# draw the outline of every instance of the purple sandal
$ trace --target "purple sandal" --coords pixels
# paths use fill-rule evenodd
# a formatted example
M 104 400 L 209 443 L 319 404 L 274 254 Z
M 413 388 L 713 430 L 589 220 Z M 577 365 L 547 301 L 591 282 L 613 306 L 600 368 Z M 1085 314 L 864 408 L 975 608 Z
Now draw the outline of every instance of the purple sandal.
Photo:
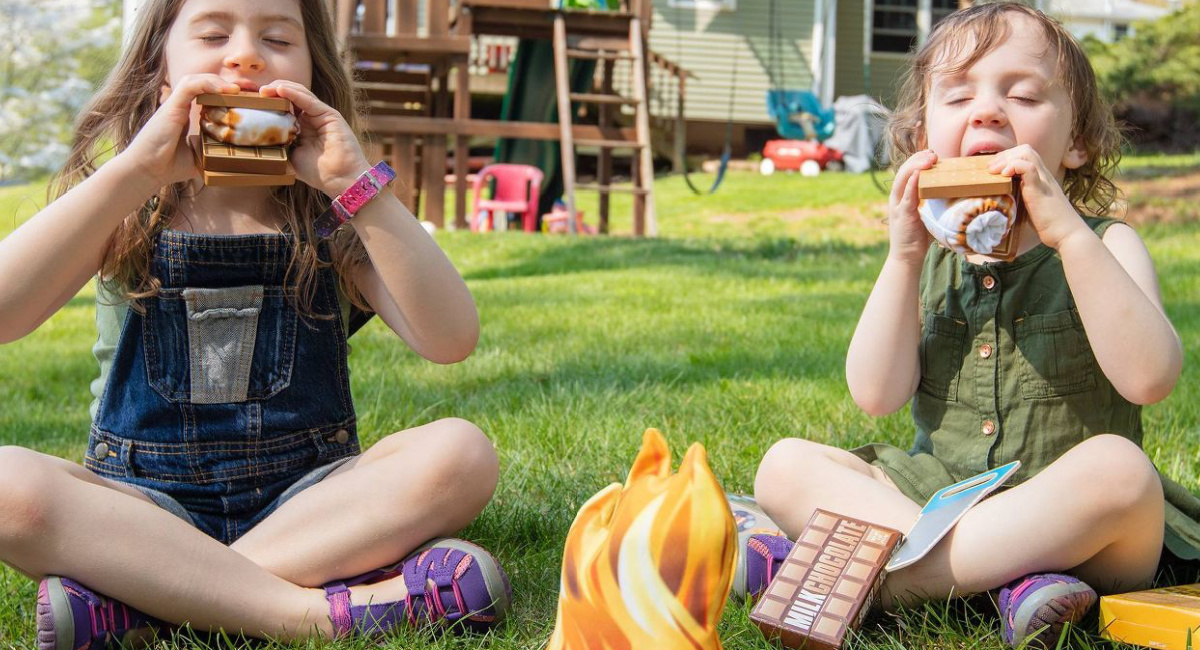
M 758 505 L 752 496 L 726 493 L 726 498 L 734 518 L 738 535 L 738 553 L 730 596 L 739 600 L 745 599 L 756 600 L 766 588 L 783 563 L 794 544 Z
M 766 588 L 783 564 L 795 544 L 782 535 L 758 533 L 750 536 L 739 552 L 738 564 L 735 570 L 735 578 L 731 592 L 735 597 L 756 600 Z
M 1071 576 L 1060 574 L 1033 574 L 1014 581 L 1000 591 L 999 606 L 1002 623 L 1003 640 L 1014 647 L 1028 639 L 1030 647 L 1052 647 L 1060 636 L 1065 625 L 1078 623 L 1097 601 L 1097 593 L 1085 583 Z
M 460 539 L 443 538 L 430 542 L 397 564 L 370 572 L 348 580 L 331 582 L 325 588 L 336 639 L 353 635 L 379 637 L 403 626 L 439 623 L 446 626 L 460 624 L 474 631 L 485 631 L 498 623 L 510 609 L 511 589 L 507 576 L 493 556 L 480 547 Z M 376 582 L 402 576 L 409 593 L 403 600 L 363 605 L 351 605 L 349 587 Z
M 157 631 L 167 629 L 166 624 L 118 601 L 102 596 L 71 579 L 51 576 L 40 582 L 36 606 L 37 650 L 103 650 L 109 642 L 124 642 L 128 633 L 150 629 Z

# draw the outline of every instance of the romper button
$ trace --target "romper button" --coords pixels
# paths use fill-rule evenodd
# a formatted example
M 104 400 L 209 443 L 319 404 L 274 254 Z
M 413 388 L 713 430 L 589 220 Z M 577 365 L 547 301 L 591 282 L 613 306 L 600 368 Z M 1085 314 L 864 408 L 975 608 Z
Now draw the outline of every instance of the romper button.
M 339 429 L 335 434 L 335 438 L 336 442 L 340 444 L 344 444 L 348 442 L 349 436 L 348 431 L 344 429 Z
M 95 447 L 93 452 L 96 459 L 101 460 L 107 458 L 109 454 L 109 446 L 104 442 L 99 442 Z
M 988 436 L 992 435 L 995 431 L 995 425 L 993 421 L 987 419 L 982 425 L 981 432 L 982 430 L 983 435 Z
M 994 288 L 996 281 L 994 277 L 989 275 L 983 277 L 983 285 L 985 289 L 990 290 Z
M 983 344 L 980 348 L 979 353 L 982 358 L 987 359 L 992 355 L 993 349 L 990 344 Z

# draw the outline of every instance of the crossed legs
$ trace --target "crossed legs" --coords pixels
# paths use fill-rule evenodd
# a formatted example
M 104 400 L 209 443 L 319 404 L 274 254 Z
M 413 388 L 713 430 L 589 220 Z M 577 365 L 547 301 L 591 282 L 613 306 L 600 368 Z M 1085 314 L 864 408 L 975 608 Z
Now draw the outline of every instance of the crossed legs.
M 474 519 L 492 497 L 498 475 L 498 461 L 491 443 L 477 427 L 463 420 L 446 419 L 390 435 L 313 487 L 299 493 L 231 546 L 223 545 L 156 506 L 136 490 L 98 476 L 72 462 L 17 447 L 0 448 L 0 559 L 36 580 L 50 574 L 67 576 L 158 618 L 171 622 L 189 622 L 195 629 L 217 629 L 282 640 L 302 639 L 333 632 L 321 584 L 397 562 L 426 540 L 456 531 Z M 369 595 L 352 592 L 355 603 Z
M 1162 548 L 1164 510 L 1160 479 L 1149 460 L 1137 445 L 1120 436 L 1102 435 L 1085 440 L 1025 483 L 990 497 L 974 507 L 926 557 L 907 568 L 890 574 L 883 585 L 883 607 L 992 590 L 1026 574 L 1068 570 L 1103 594 L 1147 587 L 1153 578 Z M 921 506 L 903 495 L 885 473 L 847 451 L 797 439 L 785 439 L 772 446 L 757 471 L 755 491 L 759 505 L 794 539 L 817 507 L 906 531 L 914 524 Z

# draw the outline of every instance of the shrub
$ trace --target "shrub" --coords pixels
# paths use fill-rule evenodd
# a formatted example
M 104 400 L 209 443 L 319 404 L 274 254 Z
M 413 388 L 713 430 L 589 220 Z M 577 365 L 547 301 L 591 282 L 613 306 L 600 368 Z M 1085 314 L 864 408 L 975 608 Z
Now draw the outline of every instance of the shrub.
M 1192 150 L 1200 147 L 1200 3 L 1192 3 L 1160 20 L 1135 24 L 1134 34 L 1109 45 L 1089 37 L 1083 43 L 1092 61 L 1101 88 L 1114 104 L 1117 116 L 1132 127 L 1130 138 L 1136 145 L 1167 150 Z

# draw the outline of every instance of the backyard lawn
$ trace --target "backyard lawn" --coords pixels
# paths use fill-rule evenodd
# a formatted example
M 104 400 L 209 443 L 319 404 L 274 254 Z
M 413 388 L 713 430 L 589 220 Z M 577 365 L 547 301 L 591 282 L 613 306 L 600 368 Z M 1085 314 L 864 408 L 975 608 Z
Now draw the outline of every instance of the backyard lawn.
M 483 331 L 477 351 L 460 365 L 442 366 L 422 361 L 376 319 L 352 339 L 352 382 L 363 442 L 440 417 L 459 416 L 475 422 L 493 439 L 501 458 L 501 478 L 494 501 L 462 535 L 492 549 L 512 577 L 516 603 L 511 620 L 486 638 L 411 634 L 389 643 L 392 648 L 541 648 L 553 627 L 563 540 L 578 507 L 600 488 L 624 479 L 647 426 L 663 430 L 677 461 L 693 440 L 705 444 L 714 473 L 728 492 L 751 492 L 757 461 L 775 440 L 794 435 L 849 448 L 873 440 L 908 446 L 912 427 L 908 409 L 876 419 L 857 410 L 845 387 L 844 356 L 855 322 L 886 253 L 885 198 L 868 175 L 762 176 L 731 173 L 714 197 L 693 197 L 678 176 L 658 181 L 659 239 L 438 232 L 437 239 L 465 277 L 478 305 Z M 1130 214 L 1157 262 L 1166 308 L 1183 339 L 1186 355 L 1184 375 L 1170 399 L 1145 409 L 1146 449 L 1162 472 L 1200 492 L 1200 155 L 1129 158 L 1121 182 L 1129 191 Z M 74 460 L 82 458 L 88 427 L 89 383 L 96 374 L 93 292 L 90 286 L 32 335 L 0 348 L 0 444 L 18 444 Z M 941 602 L 897 616 L 876 616 L 851 648 L 1000 648 L 999 625 L 989 604 L 977 600 L 973 608 Z M 8 568 L 0 569 L 0 647 L 32 648 L 36 585 Z M 0 237 L 45 203 L 43 184 L 0 187 Z M 720 628 L 727 649 L 773 648 L 748 621 L 748 607 L 730 606 Z M 613 232 L 629 232 L 628 203 L 615 203 Z M 244 647 L 243 641 L 217 641 L 211 647 Z M 588 220 L 594 223 L 595 205 L 584 200 Z M 96 561 L 103 561 L 103 540 L 96 540 Z M 1077 644 L 1099 644 L 1094 637 L 1080 637 Z M 371 647 L 344 641 L 337 648 Z

